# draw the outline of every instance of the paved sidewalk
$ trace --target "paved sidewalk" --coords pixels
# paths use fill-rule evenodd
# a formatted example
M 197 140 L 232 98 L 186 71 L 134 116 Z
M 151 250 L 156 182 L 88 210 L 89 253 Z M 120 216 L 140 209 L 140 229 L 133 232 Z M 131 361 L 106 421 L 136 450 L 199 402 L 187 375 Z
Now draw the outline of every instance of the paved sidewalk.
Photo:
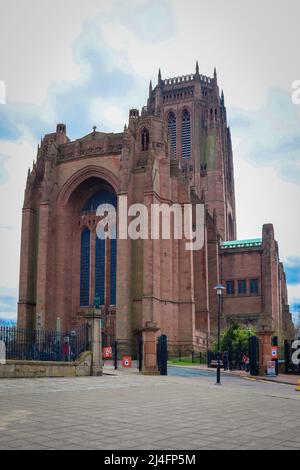
M 0 379 L 0 449 L 144 449 L 153 450 L 166 449 L 170 450 L 187 449 L 300 449 L 300 394 L 288 385 L 251 381 L 235 377 L 223 377 L 223 386 L 215 386 L 214 376 L 192 377 L 166 376 L 143 376 L 134 371 L 117 370 L 117 375 L 106 375 L 102 377 L 65 378 L 57 379 Z
M 262 376 L 250 376 L 250 374 L 242 370 L 238 370 L 224 371 L 222 368 L 221 374 L 223 375 L 236 376 L 244 378 L 250 378 L 253 380 L 262 380 L 275 382 L 279 383 L 292 385 L 296 385 L 299 380 L 300 382 L 300 374 L 280 374 L 276 377 Z M 209 371 L 216 372 L 216 368 L 209 368 L 205 365 L 196 364 L 186 365 L 181 366 L 180 364 L 176 364 L 176 367 L 190 368 Z

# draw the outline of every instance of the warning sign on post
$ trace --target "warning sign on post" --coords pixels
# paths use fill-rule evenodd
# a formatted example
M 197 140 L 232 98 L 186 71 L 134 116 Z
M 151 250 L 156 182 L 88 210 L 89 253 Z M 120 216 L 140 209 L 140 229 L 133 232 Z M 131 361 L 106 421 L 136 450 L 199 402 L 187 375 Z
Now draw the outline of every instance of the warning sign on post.
M 103 347 L 103 358 L 105 359 L 112 358 L 112 347 Z
M 123 356 L 122 359 L 122 367 L 125 368 L 131 368 L 131 356 Z
M 267 364 L 267 375 L 270 376 L 276 376 L 276 365 L 275 361 L 268 361 Z
M 272 355 L 272 359 L 274 360 L 278 359 L 278 347 L 276 346 L 272 346 L 271 355 Z

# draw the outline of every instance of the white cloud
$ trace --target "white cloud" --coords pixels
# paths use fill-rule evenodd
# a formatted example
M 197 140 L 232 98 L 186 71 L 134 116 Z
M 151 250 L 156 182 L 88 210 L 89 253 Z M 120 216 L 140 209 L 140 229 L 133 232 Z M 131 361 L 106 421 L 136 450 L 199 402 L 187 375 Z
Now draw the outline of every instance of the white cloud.
M 0 320 L 4 319 L 5 320 L 12 320 L 16 321 L 17 317 L 16 313 L 12 312 L 1 311 L 0 314 Z
M 299 245 L 300 219 L 296 216 L 299 212 L 300 190 L 300 185 L 283 181 L 277 174 L 274 168 L 270 166 L 261 168 L 252 166 L 249 162 L 243 160 L 239 152 L 239 147 L 234 138 L 235 172 L 238 228 L 239 236 L 241 239 L 249 237 L 261 236 L 261 230 L 262 224 L 272 222 L 275 228 L 275 234 L 280 246 L 281 258 L 293 257 L 300 249 Z
M 6 104 L 6 86 L 4 81 L 2 80 L 0 80 L 0 105 L 2 105 Z
M 85 22 L 93 19 L 98 15 L 103 15 L 115 9 L 117 1 L 113 0 L 108 1 L 100 0 L 47 0 L 11 0 L 1 5 L 0 28 L 1 79 L 5 80 L 7 87 L 7 99 L 11 102 L 41 104 L 46 98 L 49 85 L 53 82 L 79 79 L 80 69 L 73 56 L 73 43 L 79 35 Z
M 14 288 L 18 285 L 19 269 L 19 260 L 20 240 L 21 222 L 23 198 L 28 167 L 32 165 L 32 161 L 37 151 L 28 140 L 25 139 L 14 143 L 6 141 L 1 141 L 1 153 L 8 155 L 5 164 L 9 177 L 5 183 L 0 185 L 0 237 L 1 241 L 0 246 L 0 257 L 1 261 L 0 280 L 0 286 L 8 288 Z
M 199 60 L 200 71 L 210 74 L 215 64 L 219 73 L 219 81 L 231 106 L 249 109 L 255 109 L 260 106 L 269 88 L 278 86 L 290 91 L 291 83 L 299 77 L 299 63 L 296 59 L 299 55 L 299 28 L 298 24 L 300 5 L 298 0 L 289 0 L 288 4 L 284 4 L 281 0 L 253 0 L 249 3 L 238 0 L 212 0 L 208 2 L 204 0 L 197 1 L 191 0 L 170 0 L 172 5 L 176 12 L 178 31 L 172 44 L 168 45 L 168 49 L 160 48 L 160 53 L 165 56 L 164 68 L 170 71 L 180 68 L 184 72 L 192 67 L 196 56 Z
M 290 285 L 288 288 L 288 297 L 290 306 L 293 311 L 293 315 L 295 320 L 298 321 L 298 317 L 300 320 L 300 315 L 299 317 L 300 312 L 299 308 L 300 304 L 300 284 L 298 285 Z
M 300 229 L 299 207 L 300 195 L 300 185 L 281 180 L 273 167 L 255 167 L 243 159 L 240 153 L 238 142 L 233 138 L 234 148 L 235 175 L 237 210 L 238 232 L 238 238 L 242 239 L 260 237 L 263 223 L 273 223 L 275 232 L 275 236 L 279 244 L 280 256 L 283 262 L 288 258 L 300 255 L 299 237 Z M 289 286 L 290 298 L 300 298 L 300 286 Z
M 225 92 L 226 103 L 233 107 L 255 111 L 261 107 L 270 87 L 280 87 L 290 93 L 292 81 L 299 79 L 298 49 L 299 45 L 299 0 L 289 0 L 289 8 L 279 0 L 254 0 L 250 3 L 237 0 L 184 0 L 169 0 L 161 18 L 171 26 L 165 35 L 160 25 L 153 22 L 152 13 L 145 17 L 143 11 L 151 2 L 144 0 L 119 1 L 87 0 L 25 0 L 11 0 L 1 7 L 4 13 L 0 18 L 1 79 L 7 83 L 7 98 L 9 102 L 39 104 L 43 103 L 43 120 L 52 125 L 52 121 L 60 114 L 68 120 L 83 121 L 87 127 L 94 124 L 112 131 L 122 131 L 128 107 L 141 105 L 140 84 L 145 80 L 156 79 L 158 68 L 162 69 L 163 77 L 193 72 L 198 58 L 201 73 L 211 76 L 217 65 L 219 83 Z M 300 256 L 299 237 L 299 208 L 300 186 L 282 180 L 282 174 L 275 172 L 272 158 L 265 167 L 255 167 L 247 161 L 243 144 L 234 137 L 235 174 L 239 238 L 260 236 L 262 223 L 273 222 L 282 260 L 290 256 Z M 24 125 L 22 140 L 16 142 L 0 141 L 0 153 L 9 179 L 0 185 L 0 257 L 1 261 L 0 286 L 15 287 L 18 281 L 21 210 L 27 169 L 36 153 Z M 290 298 L 300 298 L 300 286 L 290 286 Z M 280 133 L 289 131 L 291 122 L 278 121 Z M 112 72 L 115 68 L 122 83 L 114 82 Z M 84 81 L 89 79 L 89 71 L 96 77 L 85 88 Z M 123 85 L 118 97 L 113 87 Z M 51 99 L 54 94 L 58 100 L 56 110 Z M 23 108 L 24 122 L 30 110 Z M 81 132 L 80 126 L 74 125 L 74 132 Z M 78 93 L 78 97 L 70 92 L 71 87 Z M 147 86 L 145 82 L 144 98 L 146 102 Z M 84 61 L 77 61 L 81 52 Z M 103 39 L 95 32 L 98 27 Z M 103 81 L 101 75 L 103 65 L 107 67 L 103 72 Z M 102 60 L 99 70 L 96 62 Z M 134 70 L 137 81 L 132 80 Z M 295 170 L 300 162 L 295 160 Z M 276 121 L 272 131 L 276 133 Z M 91 68 L 88 60 L 94 61 Z
M 91 104 L 90 112 L 91 118 L 94 122 L 100 122 L 104 119 L 107 127 L 118 130 L 122 132 L 125 123 L 127 122 L 128 118 L 127 114 L 124 114 L 123 109 L 119 106 L 111 104 L 100 98 L 94 100 Z

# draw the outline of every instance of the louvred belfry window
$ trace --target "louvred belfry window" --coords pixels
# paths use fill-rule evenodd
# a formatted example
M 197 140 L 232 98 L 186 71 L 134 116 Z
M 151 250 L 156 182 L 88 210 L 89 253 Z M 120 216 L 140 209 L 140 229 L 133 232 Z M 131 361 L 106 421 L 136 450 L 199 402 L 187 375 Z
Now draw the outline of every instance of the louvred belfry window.
M 182 157 L 183 159 L 187 159 L 191 157 L 191 123 L 190 114 L 186 109 L 182 114 Z
M 168 117 L 168 129 L 171 147 L 171 151 L 173 156 L 176 155 L 176 137 L 177 139 L 176 132 L 176 117 L 174 113 L 172 112 L 171 112 Z

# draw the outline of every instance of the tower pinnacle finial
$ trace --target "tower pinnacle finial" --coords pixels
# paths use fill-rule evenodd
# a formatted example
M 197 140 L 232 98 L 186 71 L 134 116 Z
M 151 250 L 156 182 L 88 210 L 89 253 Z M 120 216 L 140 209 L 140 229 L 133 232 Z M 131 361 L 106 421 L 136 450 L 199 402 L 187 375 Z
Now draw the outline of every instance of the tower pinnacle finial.
M 222 89 L 221 96 L 221 103 L 224 107 L 225 102 L 224 97 L 224 93 Z
M 159 67 L 158 78 L 158 82 L 162 81 L 161 80 L 161 70 Z
M 214 67 L 214 78 L 216 82 L 217 80 L 217 74 L 216 67 Z
M 149 89 L 149 94 L 152 93 L 152 80 L 150 80 Z
M 196 75 L 199 75 L 199 68 L 198 59 L 196 62 Z

